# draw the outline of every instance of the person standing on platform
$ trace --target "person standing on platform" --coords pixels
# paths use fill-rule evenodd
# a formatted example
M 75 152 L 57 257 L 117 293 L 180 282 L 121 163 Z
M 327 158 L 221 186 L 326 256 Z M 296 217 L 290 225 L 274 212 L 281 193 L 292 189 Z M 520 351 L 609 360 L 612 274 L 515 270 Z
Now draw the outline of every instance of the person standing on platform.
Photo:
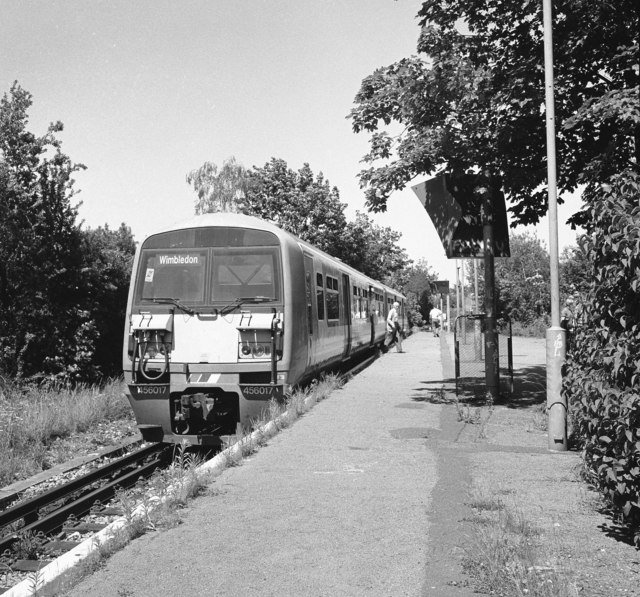
M 384 344 L 391 346 L 395 340 L 396 346 L 397 352 L 401 353 L 404 352 L 402 348 L 402 331 L 400 327 L 398 309 L 400 305 L 398 302 L 394 302 L 392 307 L 387 317 L 387 338 L 390 338 L 389 343 L 386 339 Z

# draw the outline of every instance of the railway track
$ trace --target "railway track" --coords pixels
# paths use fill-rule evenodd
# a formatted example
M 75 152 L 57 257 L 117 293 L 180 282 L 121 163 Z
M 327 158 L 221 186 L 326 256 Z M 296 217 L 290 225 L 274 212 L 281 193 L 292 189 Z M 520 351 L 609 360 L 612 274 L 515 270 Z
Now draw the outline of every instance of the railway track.
M 85 515 L 98 513 L 102 516 L 115 515 L 120 513 L 101 506 L 113 497 L 117 489 L 131 487 L 139 478 L 147 477 L 170 460 L 171 450 L 165 446 L 153 444 L 116 459 L 90 472 L 8 508 L 0 513 L 0 562 L 14 571 L 30 572 L 39 568 L 43 562 L 31 559 L 34 554 L 25 548 L 25 542 L 37 547 L 36 551 L 53 554 L 72 549 L 78 542 L 64 540 L 65 535 L 99 531 L 105 524 L 98 525 L 81 521 Z

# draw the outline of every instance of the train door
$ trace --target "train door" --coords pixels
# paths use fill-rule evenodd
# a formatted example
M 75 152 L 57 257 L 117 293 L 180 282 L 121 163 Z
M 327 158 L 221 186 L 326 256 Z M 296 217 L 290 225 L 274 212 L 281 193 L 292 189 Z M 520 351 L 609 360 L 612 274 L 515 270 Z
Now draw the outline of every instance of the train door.
M 368 304 L 367 315 L 369 319 L 370 325 L 370 346 L 373 346 L 375 343 L 375 334 L 376 312 L 377 306 L 376 308 L 377 298 L 376 293 L 374 288 L 370 286 L 368 293 Z
M 345 348 L 343 358 L 348 358 L 350 354 L 352 338 L 351 321 L 351 296 L 350 279 L 348 274 L 343 274 L 342 279 L 343 311 L 343 323 L 345 331 Z
M 400 307 L 401 311 L 401 325 L 402 329 L 405 329 L 405 326 L 407 322 L 406 318 L 405 301 L 402 299 L 397 299 L 400 301 L 401 305 Z
M 315 351 L 318 329 L 317 308 L 313 300 L 315 292 L 315 283 L 313 261 L 313 256 L 304 253 L 305 287 L 306 320 L 307 330 L 307 367 L 310 367 L 315 361 Z

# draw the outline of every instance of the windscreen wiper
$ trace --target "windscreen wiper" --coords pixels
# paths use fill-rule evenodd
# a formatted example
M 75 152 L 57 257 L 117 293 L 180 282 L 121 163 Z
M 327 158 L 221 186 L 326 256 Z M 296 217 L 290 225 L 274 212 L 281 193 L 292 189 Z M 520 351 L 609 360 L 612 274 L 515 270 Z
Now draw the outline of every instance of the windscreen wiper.
M 220 314 L 223 315 L 227 314 L 231 312 L 237 308 L 248 302 L 255 303 L 271 302 L 275 300 L 275 298 L 258 295 L 253 297 L 241 297 L 236 299 L 221 309 Z
M 196 311 L 193 309 L 182 304 L 179 299 L 170 297 L 166 297 L 144 298 L 143 296 L 143 300 L 150 300 L 154 303 L 159 304 L 171 304 L 175 306 L 184 312 L 190 315 L 195 315 Z

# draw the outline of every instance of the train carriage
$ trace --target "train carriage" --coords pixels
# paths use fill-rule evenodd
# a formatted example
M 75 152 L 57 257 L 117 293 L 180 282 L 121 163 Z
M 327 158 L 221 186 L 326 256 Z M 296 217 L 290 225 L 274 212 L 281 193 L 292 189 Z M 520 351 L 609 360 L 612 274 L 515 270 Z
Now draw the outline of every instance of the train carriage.
M 401 305 L 401 317 L 404 322 L 404 296 L 271 224 L 256 218 L 237 214 L 220 213 L 199 216 L 146 238 L 136 252 L 128 301 L 123 358 L 123 368 L 130 401 L 143 437 L 150 441 L 219 444 L 221 435 L 234 432 L 238 422 L 247 425 L 261 414 L 269 400 L 283 398 L 292 388 L 322 371 L 370 351 L 383 342 L 388 306 L 396 299 Z

